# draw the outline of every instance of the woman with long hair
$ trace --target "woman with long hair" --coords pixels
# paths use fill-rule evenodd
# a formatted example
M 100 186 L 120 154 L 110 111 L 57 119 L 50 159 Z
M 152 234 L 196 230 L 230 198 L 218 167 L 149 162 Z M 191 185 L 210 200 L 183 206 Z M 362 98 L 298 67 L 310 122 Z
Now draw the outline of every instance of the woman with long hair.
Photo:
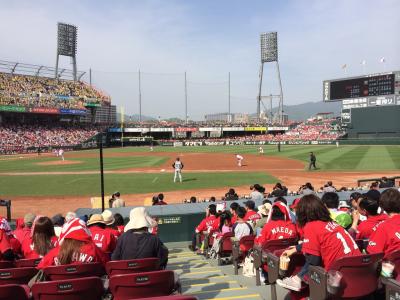
M 104 263 L 108 260 L 106 255 L 100 250 L 92 240 L 90 232 L 87 228 L 85 222 L 77 218 L 75 218 L 64 224 L 62 231 L 59 238 L 58 245 L 47 253 L 37 267 L 37 268 L 41 269 L 49 266 L 56 265 L 75 264 L 96 262 L 100 262 Z
M 303 230 L 303 234 L 304 238 L 302 243 L 285 251 L 282 255 L 286 256 L 290 256 L 297 252 L 302 252 L 305 256 L 306 262 L 301 271 L 296 275 L 279 280 L 277 280 L 278 285 L 294 291 L 300 291 L 303 280 L 308 271 L 310 265 L 321 266 L 328 270 L 331 264 L 337 259 L 350 256 L 361 255 L 357 245 L 348 232 L 342 227 L 331 219 L 330 213 L 328 209 L 316 195 L 311 194 L 302 197 L 296 208 L 296 214 L 299 227 Z
M 57 239 L 55 236 L 54 227 L 51 219 L 47 217 L 43 216 L 37 216 L 35 219 L 33 224 L 30 238 L 24 240 L 21 248 L 23 257 L 27 259 L 39 258 L 44 256 L 56 245 Z

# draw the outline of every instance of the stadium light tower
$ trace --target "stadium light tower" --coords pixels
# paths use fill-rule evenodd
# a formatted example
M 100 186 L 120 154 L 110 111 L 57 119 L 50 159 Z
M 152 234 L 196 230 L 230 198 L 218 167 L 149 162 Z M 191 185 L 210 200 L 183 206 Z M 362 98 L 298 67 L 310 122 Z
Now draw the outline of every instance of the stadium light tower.
M 263 99 L 270 99 L 270 101 L 275 98 L 279 99 L 278 111 L 276 115 L 278 120 L 281 124 L 284 122 L 283 117 L 283 94 L 278 58 L 278 53 L 277 32 L 269 32 L 260 34 L 261 48 L 261 64 L 259 74 L 259 88 L 257 100 L 257 118 L 260 119 L 261 111 L 261 103 L 264 107 Z M 262 89 L 263 75 L 264 63 L 269 63 L 272 62 L 276 62 L 277 76 L 279 81 L 280 93 L 279 95 L 262 96 Z
M 59 55 L 71 57 L 73 68 L 73 77 L 75 82 L 77 79 L 77 65 L 76 61 L 77 43 L 77 28 L 76 26 L 64 23 L 58 23 L 57 48 L 56 66 L 55 71 L 55 79 L 59 79 L 60 75 L 58 71 L 59 63 Z

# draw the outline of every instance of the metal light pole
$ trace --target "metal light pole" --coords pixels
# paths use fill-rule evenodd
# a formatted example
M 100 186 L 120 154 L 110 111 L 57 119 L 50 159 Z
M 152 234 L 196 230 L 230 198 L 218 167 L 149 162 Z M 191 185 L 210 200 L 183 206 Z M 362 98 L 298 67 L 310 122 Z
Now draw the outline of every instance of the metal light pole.
M 188 102 L 187 89 L 187 79 L 186 70 L 184 74 L 184 78 L 185 94 L 185 124 L 189 123 L 188 122 L 188 115 L 187 108 L 188 110 L 187 106 Z
M 232 121 L 231 110 L 231 92 L 230 87 L 231 89 L 230 76 L 230 72 L 228 72 L 228 122 L 230 123 Z
M 98 136 L 99 136 L 99 148 L 100 166 L 100 182 L 101 190 L 102 208 L 102 213 L 105 209 L 104 188 L 104 181 L 103 156 L 103 134 L 101 131 Z
M 141 93 L 141 73 L 140 68 L 138 74 L 139 91 L 139 123 L 143 122 L 142 121 L 142 101 L 141 96 L 142 98 Z

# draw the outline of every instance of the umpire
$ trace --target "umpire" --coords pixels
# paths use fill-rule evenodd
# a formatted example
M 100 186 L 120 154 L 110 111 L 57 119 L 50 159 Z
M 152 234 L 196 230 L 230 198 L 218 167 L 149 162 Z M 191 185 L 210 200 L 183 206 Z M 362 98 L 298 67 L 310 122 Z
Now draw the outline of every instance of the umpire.
M 316 157 L 313 152 L 310 152 L 310 159 L 309 166 L 309 170 L 311 170 L 311 167 L 314 167 L 315 171 L 317 169 L 316 166 Z

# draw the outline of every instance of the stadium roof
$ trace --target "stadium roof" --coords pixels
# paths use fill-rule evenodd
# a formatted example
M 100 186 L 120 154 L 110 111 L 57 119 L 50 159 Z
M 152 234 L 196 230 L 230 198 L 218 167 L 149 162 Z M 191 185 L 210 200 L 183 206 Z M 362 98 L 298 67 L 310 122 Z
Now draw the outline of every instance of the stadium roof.
M 9 73 L 13 75 L 15 74 L 22 75 L 27 75 L 31 76 L 44 77 L 55 78 L 55 68 L 45 66 L 41 65 L 36 65 L 17 62 L 12 62 L 8 61 L 0 60 L 0 72 Z M 73 71 L 68 69 L 63 68 L 59 68 L 58 73 L 58 79 L 73 80 Z M 80 80 L 86 72 L 77 71 L 77 79 Z

